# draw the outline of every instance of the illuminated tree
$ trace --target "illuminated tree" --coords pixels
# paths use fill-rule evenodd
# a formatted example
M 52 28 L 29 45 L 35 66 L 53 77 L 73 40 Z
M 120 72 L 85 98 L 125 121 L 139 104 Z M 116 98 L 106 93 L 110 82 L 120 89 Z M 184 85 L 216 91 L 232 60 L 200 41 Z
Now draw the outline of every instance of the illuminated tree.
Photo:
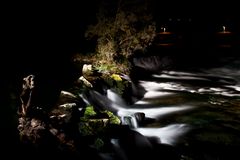
M 97 61 L 98 65 L 107 64 L 112 64 L 113 66 L 117 64 L 117 68 L 121 70 L 121 64 L 123 64 L 123 68 L 126 69 L 126 60 L 129 56 L 133 54 L 135 50 L 145 50 L 151 43 L 155 37 L 155 33 L 156 27 L 153 21 L 151 13 L 149 10 L 149 6 L 148 1 L 138 0 L 115 0 L 117 1 L 109 0 L 103 0 L 99 8 L 99 11 L 97 15 L 97 20 L 96 24 L 89 26 L 85 34 L 88 39 L 96 38 L 97 42 L 96 50 L 97 56 L 99 61 Z

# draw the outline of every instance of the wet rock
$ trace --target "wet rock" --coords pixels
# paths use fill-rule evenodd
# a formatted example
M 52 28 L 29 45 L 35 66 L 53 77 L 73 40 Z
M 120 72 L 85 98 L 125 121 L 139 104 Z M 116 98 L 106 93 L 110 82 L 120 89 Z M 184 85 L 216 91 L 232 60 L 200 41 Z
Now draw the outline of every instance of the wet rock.
M 145 114 L 142 112 L 138 112 L 134 113 L 134 115 L 138 123 L 141 124 L 145 119 Z
M 77 96 L 70 92 L 66 91 L 61 91 L 59 97 L 57 104 L 57 105 L 61 105 L 65 103 L 76 103 L 78 100 Z

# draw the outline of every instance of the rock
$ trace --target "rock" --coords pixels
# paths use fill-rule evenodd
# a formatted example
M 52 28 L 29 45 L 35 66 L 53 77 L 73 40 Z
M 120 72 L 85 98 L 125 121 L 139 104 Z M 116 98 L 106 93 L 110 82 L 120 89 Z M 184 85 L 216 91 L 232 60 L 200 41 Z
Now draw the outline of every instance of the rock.
M 134 114 L 134 115 L 139 125 L 140 124 L 145 120 L 145 114 L 142 112 L 137 112 L 135 113 Z
M 78 80 L 78 81 L 82 81 L 84 85 L 86 85 L 88 87 L 92 88 L 94 86 L 83 76 L 81 76 Z
M 62 90 L 60 93 L 57 103 L 57 105 L 61 105 L 67 103 L 73 103 L 78 101 L 77 95 L 76 97 L 73 93 L 66 91 L 64 91 Z

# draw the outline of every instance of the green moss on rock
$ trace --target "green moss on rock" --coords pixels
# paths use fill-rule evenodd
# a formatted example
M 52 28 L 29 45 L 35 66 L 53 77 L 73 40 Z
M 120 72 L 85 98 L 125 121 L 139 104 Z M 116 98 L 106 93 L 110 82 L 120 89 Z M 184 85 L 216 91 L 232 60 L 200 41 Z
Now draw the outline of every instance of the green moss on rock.
M 112 124 L 116 124 L 120 125 L 121 123 L 120 119 L 111 112 L 109 111 L 104 111 L 104 113 L 106 113 L 109 117 L 109 123 Z

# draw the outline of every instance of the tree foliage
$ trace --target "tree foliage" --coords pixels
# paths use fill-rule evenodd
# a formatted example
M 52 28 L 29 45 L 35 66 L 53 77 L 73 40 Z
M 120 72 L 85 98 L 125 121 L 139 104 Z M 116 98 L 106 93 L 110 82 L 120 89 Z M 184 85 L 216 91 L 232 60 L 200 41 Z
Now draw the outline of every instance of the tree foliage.
M 96 24 L 89 26 L 85 34 L 86 37 L 90 39 L 96 38 L 97 42 L 96 51 L 98 56 L 100 60 L 98 63 L 109 63 L 113 64 L 126 62 L 125 60 L 137 50 L 143 50 L 151 44 L 155 35 L 156 26 L 152 18 L 152 15 L 149 9 L 148 5 L 148 1 L 140 0 L 103 0 L 99 8 L 99 12 L 97 14 L 97 19 Z

